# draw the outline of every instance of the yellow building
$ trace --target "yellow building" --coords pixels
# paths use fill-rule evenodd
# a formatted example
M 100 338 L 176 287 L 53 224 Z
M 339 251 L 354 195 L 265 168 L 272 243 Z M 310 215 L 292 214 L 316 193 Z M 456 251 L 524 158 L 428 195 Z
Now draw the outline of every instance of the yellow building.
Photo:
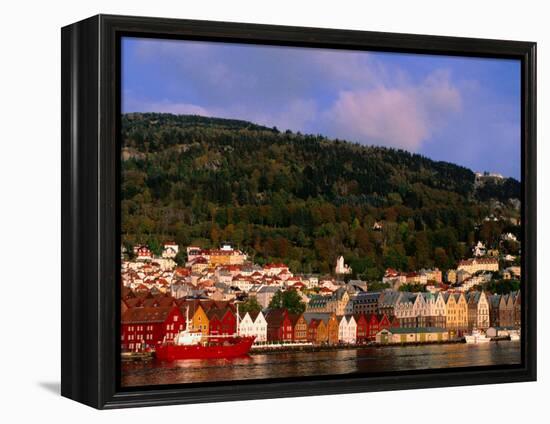
M 457 327 L 457 313 L 456 300 L 453 295 L 449 293 L 444 293 L 445 307 L 445 314 L 446 318 L 445 325 L 448 330 L 455 330 Z
M 242 251 L 230 248 L 231 246 L 226 245 L 221 248 L 209 251 L 209 261 L 210 265 L 214 266 L 221 265 L 242 265 L 246 261 L 247 257 Z
M 193 315 L 192 320 L 192 329 L 195 331 L 200 331 L 204 335 L 209 335 L 209 320 L 207 315 L 205 311 L 202 306 L 198 305 Z
M 180 310 L 184 317 L 188 317 L 189 321 L 189 329 L 193 331 L 200 331 L 204 335 L 209 335 L 209 319 L 206 313 L 205 308 L 199 303 L 201 302 L 196 300 L 192 301 L 188 300 L 181 303 L 179 305 Z
M 322 344 L 327 343 L 328 339 L 328 330 L 323 320 L 319 320 L 315 334 L 315 337 L 313 342 L 316 344 Z
M 446 327 L 451 335 L 456 336 L 461 335 L 463 331 L 467 330 L 468 326 L 468 305 L 463 293 L 447 293 L 444 295 L 445 305 Z
M 459 294 L 454 294 L 457 298 L 456 304 L 457 310 L 457 327 L 460 332 L 464 331 L 468 329 L 468 305 L 463 292 Z
M 498 259 L 492 257 L 488 258 L 476 258 L 463 260 L 458 263 L 457 271 L 463 270 L 471 274 L 481 271 L 492 272 L 499 272 L 499 266 Z

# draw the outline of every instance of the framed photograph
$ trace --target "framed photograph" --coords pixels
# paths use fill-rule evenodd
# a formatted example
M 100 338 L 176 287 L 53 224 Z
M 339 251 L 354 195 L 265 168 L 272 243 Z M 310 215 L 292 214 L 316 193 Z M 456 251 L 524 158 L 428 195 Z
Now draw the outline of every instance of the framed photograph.
M 536 380 L 536 43 L 185 20 L 99 15 L 62 28 L 62 395 L 98 409 L 528 381 Z

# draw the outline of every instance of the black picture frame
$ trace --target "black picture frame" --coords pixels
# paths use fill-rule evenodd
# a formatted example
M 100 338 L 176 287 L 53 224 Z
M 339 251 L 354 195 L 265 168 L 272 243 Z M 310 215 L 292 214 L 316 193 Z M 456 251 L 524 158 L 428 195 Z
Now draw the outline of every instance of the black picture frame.
M 265 25 L 105 15 L 98 15 L 62 28 L 62 128 L 62 357 L 61 394 L 66 397 L 99 409 L 314 395 L 532 381 L 536 380 L 536 48 L 535 42 L 509 41 Z M 119 385 L 120 269 L 119 182 L 120 141 L 118 136 L 120 101 L 120 39 L 124 34 L 156 38 L 167 38 L 357 50 L 418 53 L 517 59 L 521 61 L 521 113 L 522 261 L 522 365 L 514 366 L 445 369 L 350 377 L 344 375 L 291 380 L 259 380 L 131 389 Z

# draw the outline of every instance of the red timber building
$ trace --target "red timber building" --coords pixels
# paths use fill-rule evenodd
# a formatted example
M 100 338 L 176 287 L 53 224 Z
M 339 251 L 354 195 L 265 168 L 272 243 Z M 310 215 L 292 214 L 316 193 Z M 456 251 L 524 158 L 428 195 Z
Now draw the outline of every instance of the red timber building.
M 399 327 L 399 323 L 397 319 L 390 320 L 386 314 L 371 314 L 367 317 L 368 325 L 368 338 L 371 340 L 375 340 L 377 333 L 383 329 L 387 329 Z
M 223 336 L 236 334 L 236 327 L 237 323 L 235 315 L 230 308 L 221 309 L 213 308 L 206 312 L 209 320 L 209 335 L 213 337 L 218 335 Z
M 185 318 L 177 306 L 169 306 L 165 307 L 136 307 L 127 309 L 121 317 L 121 347 L 122 351 L 133 351 L 153 348 L 165 340 L 171 340 L 181 331 L 185 328 Z
M 293 324 L 287 309 L 272 309 L 266 314 L 267 328 L 267 341 L 272 342 L 291 342 L 293 339 Z
M 356 337 L 356 343 L 360 344 L 368 342 L 369 334 L 369 328 L 367 319 L 365 314 L 359 314 L 355 316 L 355 320 L 357 324 Z
M 357 330 L 356 337 L 357 343 L 365 343 L 369 341 L 375 340 L 377 333 L 382 330 L 399 327 L 399 321 L 395 318 L 391 321 L 386 314 L 362 314 L 354 316 L 357 323 Z

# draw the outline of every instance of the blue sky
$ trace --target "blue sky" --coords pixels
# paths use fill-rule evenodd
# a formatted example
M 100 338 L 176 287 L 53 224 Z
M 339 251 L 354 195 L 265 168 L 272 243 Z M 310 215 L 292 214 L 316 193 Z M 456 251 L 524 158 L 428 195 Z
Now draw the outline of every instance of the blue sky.
M 122 112 L 165 112 L 242 119 L 269 126 L 349 140 L 367 145 L 378 145 L 405 149 L 438 160 L 453 162 L 477 171 L 497 172 L 520 179 L 520 62 L 512 60 L 473 58 L 250 45 L 187 41 L 124 38 L 122 45 Z

